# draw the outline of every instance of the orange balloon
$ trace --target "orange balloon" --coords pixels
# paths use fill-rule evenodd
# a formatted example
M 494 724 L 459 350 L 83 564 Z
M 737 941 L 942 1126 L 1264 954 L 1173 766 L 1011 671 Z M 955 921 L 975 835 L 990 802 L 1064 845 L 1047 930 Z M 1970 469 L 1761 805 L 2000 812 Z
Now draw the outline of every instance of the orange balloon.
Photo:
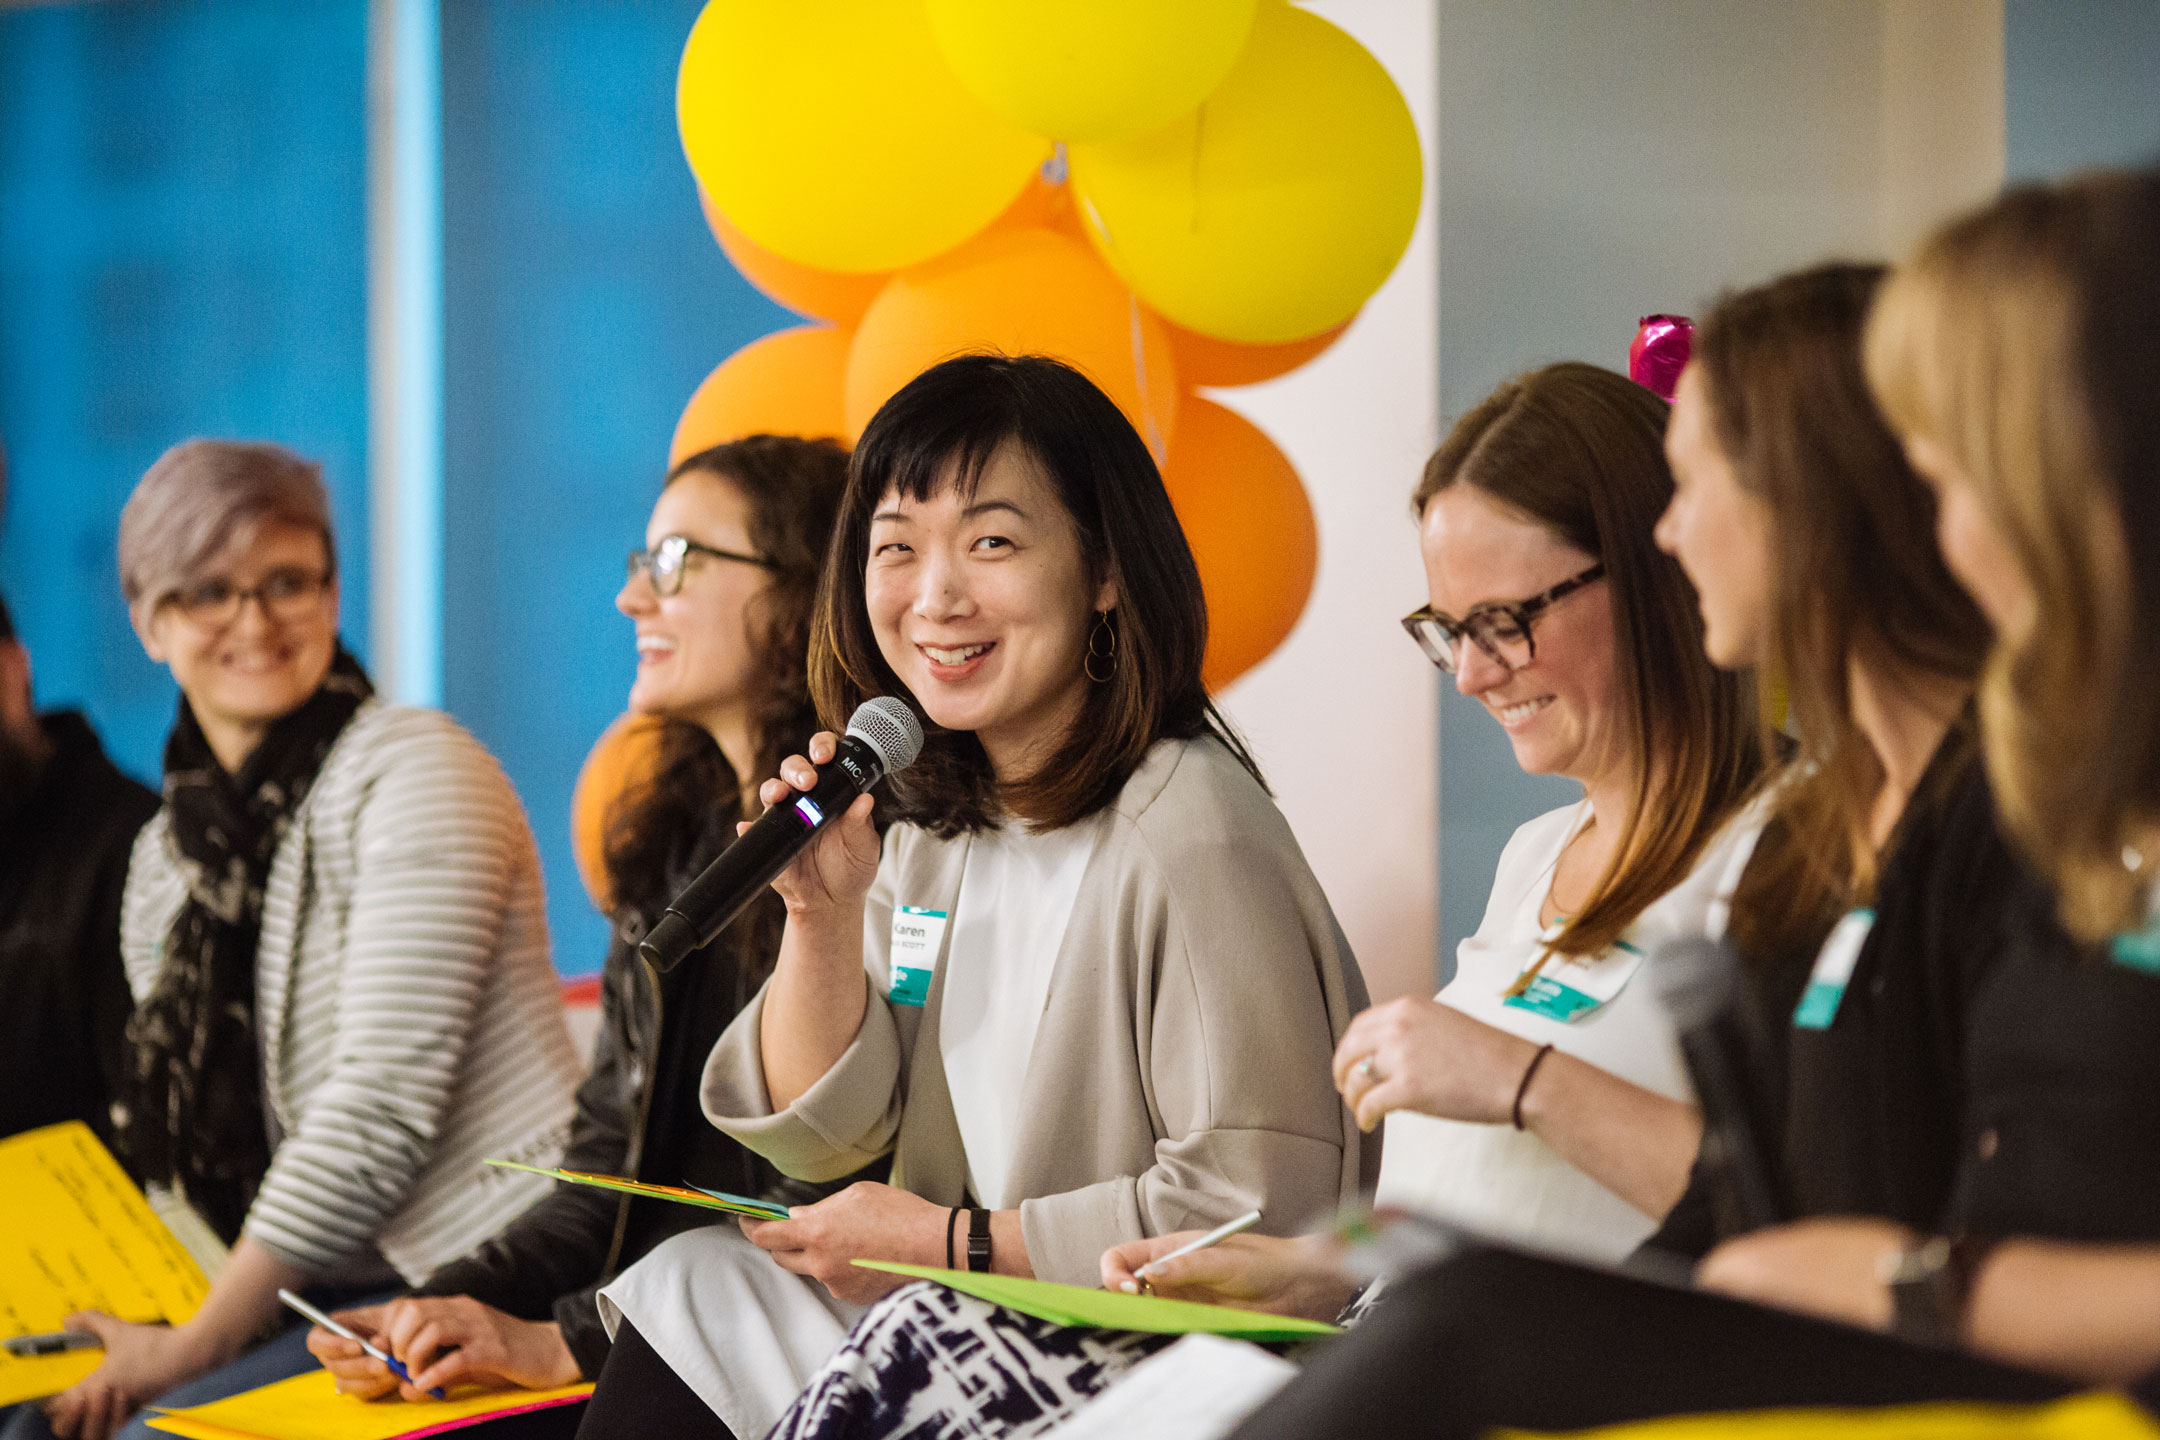
M 1035 229 L 1052 230 L 1086 242 L 1087 234 L 1084 222 L 1080 216 L 1069 184 L 1048 182 L 1039 175 L 1025 186 L 1009 208 L 985 230 L 985 234 L 1012 230 Z
M 820 270 L 788 260 L 757 245 L 732 224 L 700 189 L 698 196 L 708 224 L 727 258 L 747 280 L 772 300 L 799 314 L 845 326 L 854 324 L 889 277 L 888 272 L 858 274 Z
M 1349 326 L 1350 320 L 1306 339 L 1278 344 L 1247 344 L 1217 339 L 1165 322 L 1164 326 L 1178 360 L 1180 381 L 1188 386 L 1226 387 L 1244 385 L 1278 377 L 1312 360 L 1331 346 Z
M 571 825 L 574 855 L 580 876 L 595 905 L 604 911 L 612 910 L 612 895 L 604 857 L 605 826 L 612 806 L 625 791 L 650 776 L 657 754 L 662 725 L 658 717 L 631 713 L 618 717 L 595 743 L 576 779 L 571 806 Z
M 843 405 L 848 440 L 854 440 L 884 401 L 931 365 L 958 354 L 983 351 L 1054 356 L 1088 374 L 1121 409 L 1159 459 L 1172 439 L 1178 409 L 1175 361 L 1161 323 L 1145 311 L 1086 245 L 1049 230 L 1029 229 L 987 233 L 958 251 L 896 275 L 864 315 L 848 360 Z
M 1202 672 L 1207 689 L 1218 692 L 1274 651 L 1292 631 L 1310 596 L 1318 566 L 1318 538 L 1314 516 L 1296 470 L 1266 434 L 1234 411 L 1188 393 L 1163 478 L 1199 568 L 1211 629 Z
M 776 332 L 738 350 L 700 383 L 681 416 L 670 444 L 668 467 L 704 449 L 752 434 L 765 433 L 816 438 L 842 435 L 841 389 L 852 337 L 850 331 L 821 326 L 806 326 Z

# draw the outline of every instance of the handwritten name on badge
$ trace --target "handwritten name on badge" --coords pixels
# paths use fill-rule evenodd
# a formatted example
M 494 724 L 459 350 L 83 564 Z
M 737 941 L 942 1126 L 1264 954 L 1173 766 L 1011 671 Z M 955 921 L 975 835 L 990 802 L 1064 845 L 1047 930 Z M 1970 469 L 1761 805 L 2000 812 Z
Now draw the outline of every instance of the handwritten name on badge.
M 890 982 L 887 998 L 893 1003 L 919 1007 L 924 1005 L 949 918 L 947 912 L 902 905 L 894 909 L 889 945 Z
M 1566 956 L 1555 952 L 1545 955 L 1532 978 L 1517 981 L 1517 992 L 1508 995 L 1503 1003 L 1508 1007 L 1526 1010 L 1562 1023 L 1572 1023 L 1594 1014 L 1617 997 L 1639 970 L 1645 958 L 1643 950 L 1626 940 L 1618 940 L 1606 951 L 1594 956 Z

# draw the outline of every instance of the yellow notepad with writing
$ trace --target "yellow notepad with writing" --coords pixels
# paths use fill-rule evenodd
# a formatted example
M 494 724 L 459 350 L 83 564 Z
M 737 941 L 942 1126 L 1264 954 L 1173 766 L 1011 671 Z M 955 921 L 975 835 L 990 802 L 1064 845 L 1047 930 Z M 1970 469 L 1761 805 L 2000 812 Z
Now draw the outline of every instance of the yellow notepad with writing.
M 1339 1333 L 1336 1325 L 1230 1307 L 1061 1284 L 1012 1276 L 967 1272 L 893 1262 L 856 1260 L 858 1266 L 929 1280 L 998 1305 L 1062 1325 L 1171 1334 L 1205 1333 L 1260 1342 L 1306 1340 Z
M 546 1391 L 460 1391 L 444 1401 L 364 1401 L 337 1392 L 333 1375 L 320 1369 L 218 1401 L 156 1414 L 146 1421 L 151 1427 L 194 1440 L 414 1440 L 507 1415 L 578 1402 L 593 1391 L 590 1382 Z
M 130 1321 L 180 1323 L 194 1314 L 208 1288 L 204 1273 L 152 1210 L 144 1196 L 87 1126 L 74 1120 L 0 1139 L 0 1300 L 0 1338 L 58 1331 L 69 1313 L 94 1308 Z M 0 1350 L 0 1407 L 61 1392 L 88 1375 L 104 1358 L 97 1349 L 21 1359 Z

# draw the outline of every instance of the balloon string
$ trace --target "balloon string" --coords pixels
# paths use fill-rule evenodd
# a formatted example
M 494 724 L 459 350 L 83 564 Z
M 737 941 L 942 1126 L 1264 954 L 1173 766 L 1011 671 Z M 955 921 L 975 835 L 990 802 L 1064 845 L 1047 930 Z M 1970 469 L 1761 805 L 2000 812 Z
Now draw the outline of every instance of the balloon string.
M 1201 228 L 1200 208 L 1201 196 L 1201 169 L 1207 105 L 1205 101 L 1195 110 L 1194 129 L 1189 180 L 1190 191 L 1189 218 L 1190 233 L 1197 235 Z
M 1133 364 L 1146 434 L 1145 441 L 1158 466 L 1166 465 L 1166 449 L 1155 414 L 1148 379 L 1140 308 L 1135 294 L 1128 290 L 1130 339 Z

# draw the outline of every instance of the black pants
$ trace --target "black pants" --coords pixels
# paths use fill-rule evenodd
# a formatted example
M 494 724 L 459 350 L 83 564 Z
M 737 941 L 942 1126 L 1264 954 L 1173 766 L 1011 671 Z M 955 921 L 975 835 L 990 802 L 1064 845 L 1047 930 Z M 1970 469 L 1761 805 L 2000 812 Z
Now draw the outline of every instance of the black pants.
M 1299 1440 L 1326 1435 L 1474 1437 L 1495 1426 L 1569 1429 L 1677 1414 L 1794 1406 L 1862 1406 L 1949 1399 L 2038 1403 L 2078 1388 L 2066 1382 L 1949 1352 L 1920 1348 L 1870 1332 L 1511 1252 L 1479 1249 L 1392 1285 L 1352 1334 L 1317 1349 L 1302 1375 L 1237 1429 L 1233 1440 Z
M 576 1440 L 643 1440 L 647 1437 L 663 1437 L 667 1440 L 736 1440 L 730 1430 L 626 1320 L 619 1327 L 576 1434 Z

